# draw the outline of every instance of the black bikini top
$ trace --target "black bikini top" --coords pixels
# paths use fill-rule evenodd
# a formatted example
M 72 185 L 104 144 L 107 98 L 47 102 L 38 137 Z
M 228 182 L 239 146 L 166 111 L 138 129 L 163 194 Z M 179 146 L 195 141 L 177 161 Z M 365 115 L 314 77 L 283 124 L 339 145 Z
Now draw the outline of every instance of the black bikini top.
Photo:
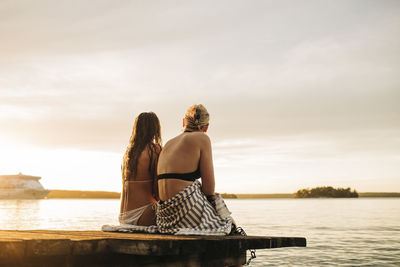
M 199 167 L 196 171 L 189 173 L 166 173 L 158 175 L 158 179 L 178 179 L 187 181 L 191 181 L 193 182 L 197 179 L 201 177 L 200 170 L 200 168 Z
M 200 168 L 199 166 L 194 172 L 188 173 L 166 173 L 158 175 L 158 179 L 178 179 L 187 181 L 191 181 L 193 182 L 197 179 L 201 177 Z M 193 132 L 190 130 L 186 130 L 183 132 Z

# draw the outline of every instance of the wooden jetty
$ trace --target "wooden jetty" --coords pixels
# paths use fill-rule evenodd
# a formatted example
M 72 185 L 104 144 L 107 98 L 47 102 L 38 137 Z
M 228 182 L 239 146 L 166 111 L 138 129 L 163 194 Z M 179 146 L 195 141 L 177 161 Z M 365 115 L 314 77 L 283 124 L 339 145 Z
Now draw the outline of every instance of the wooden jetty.
M 306 247 L 306 239 L 301 237 L 275 237 L 253 236 L 180 236 L 153 234 L 114 233 L 97 231 L 67 231 L 33 230 L 18 231 L 14 230 L 0 230 L 0 266 L 127 266 L 227 266 L 244 264 L 246 260 L 246 249 L 265 249 L 297 246 Z

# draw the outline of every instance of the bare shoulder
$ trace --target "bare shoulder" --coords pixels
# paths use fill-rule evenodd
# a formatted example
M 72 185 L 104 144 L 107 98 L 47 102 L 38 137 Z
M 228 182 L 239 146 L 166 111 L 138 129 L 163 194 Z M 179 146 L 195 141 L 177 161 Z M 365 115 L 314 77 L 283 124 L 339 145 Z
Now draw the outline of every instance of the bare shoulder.
M 162 151 L 168 150 L 170 146 L 172 146 L 176 143 L 177 139 L 180 136 L 177 136 L 167 141 L 161 149 L 160 150 L 162 154 L 164 152 Z
M 197 142 L 203 146 L 209 146 L 211 145 L 211 141 L 208 135 L 202 132 L 194 132 L 193 134 L 192 132 L 190 136 Z
M 160 155 L 164 153 L 165 153 L 166 149 L 167 151 L 169 146 L 169 141 L 165 143 L 161 151 L 160 150 Z

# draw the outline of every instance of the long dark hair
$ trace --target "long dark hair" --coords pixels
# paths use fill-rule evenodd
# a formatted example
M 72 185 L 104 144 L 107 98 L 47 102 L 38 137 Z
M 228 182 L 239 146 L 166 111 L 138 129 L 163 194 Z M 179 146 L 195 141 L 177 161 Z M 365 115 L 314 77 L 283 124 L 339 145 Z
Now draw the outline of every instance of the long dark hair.
M 153 179 L 156 175 L 157 161 L 161 146 L 161 128 L 159 120 L 155 113 L 151 112 L 145 112 L 136 117 L 128 147 L 123 157 L 122 170 L 122 177 L 124 181 L 136 177 L 138 161 L 139 157 L 144 149 L 148 147 L 150 161 L 149 168 L 149 172 Z

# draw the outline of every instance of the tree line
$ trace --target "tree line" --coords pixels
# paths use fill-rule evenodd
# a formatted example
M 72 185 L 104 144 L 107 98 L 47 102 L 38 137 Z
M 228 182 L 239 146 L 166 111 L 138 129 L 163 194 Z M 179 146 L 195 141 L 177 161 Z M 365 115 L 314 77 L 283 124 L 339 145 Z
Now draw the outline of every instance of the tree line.
M 326 186 L 322 187 L 308 188 L 298 190 L 295 194 L 295 198 L 320 198 L 324 197 L 329 198 L 356 198 L 359 196 L 356 190 L 352 191 L 350 187 L 346 188 L 334 188 L 330 186 Z

